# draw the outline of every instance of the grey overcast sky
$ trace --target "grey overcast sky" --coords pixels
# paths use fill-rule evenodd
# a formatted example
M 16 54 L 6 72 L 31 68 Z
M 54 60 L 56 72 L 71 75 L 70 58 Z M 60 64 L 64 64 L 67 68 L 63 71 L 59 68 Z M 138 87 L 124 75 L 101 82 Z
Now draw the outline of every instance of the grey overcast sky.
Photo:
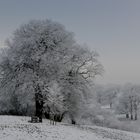
M 100 60 L 104 66 L 105 72 L 103 77 L 97 80 L 98 83 L 108 83 L 121 84 L 129 82 L 140 84 L 140 0 L 0 0 L 0 47 L 4 46 L 4 40 L 12 36 L 13 31 L 18 28 L 21 24 L 25 23 L 32 19 L 44 19 L 48 18 L 59 22 L 66 26 L 67 30 L 73 31 L 78 42 L 83 44 L 85 43 L 92 49 L 96 49 L 100 55 Z

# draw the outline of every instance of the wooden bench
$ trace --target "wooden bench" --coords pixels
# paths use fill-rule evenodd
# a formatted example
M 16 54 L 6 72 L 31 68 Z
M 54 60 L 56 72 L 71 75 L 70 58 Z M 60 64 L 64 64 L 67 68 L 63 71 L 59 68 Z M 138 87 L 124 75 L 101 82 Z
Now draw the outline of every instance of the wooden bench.
M 36 116 L 31 116 L 31 123 L 38 123 L 39 122 L 39 118 Z

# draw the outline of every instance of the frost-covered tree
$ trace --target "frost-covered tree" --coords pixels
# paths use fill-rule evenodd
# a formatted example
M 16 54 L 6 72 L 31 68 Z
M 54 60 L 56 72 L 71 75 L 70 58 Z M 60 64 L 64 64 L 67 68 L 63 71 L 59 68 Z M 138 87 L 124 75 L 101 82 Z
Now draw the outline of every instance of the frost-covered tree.
M 89 85 L 92 81 L 96 75 L 100 74 L 102 71 L 102 67 L 98 61 L 97 59 L 98 55 L 96 52 L 91 52 L 86 48 L 80 48 L 78 45 L 72 52 L 72 53 L 70 56 L 70 58 L 65 65 L 65 71 L 63 75 L 62 74 L 61 84 L 63 92 L 64 93 L 66 97 L 66 101 L 68 104 L 68 112 L 73 123 L 74 121 L 75 123 L 75 118 L 77 118 L 84 108 L 85 102 L 89 96 L 90 92 L 89 91 Z
M 33 89 L 31 93 L 29 93 L 29 91 L 27 96 L 32 96 L 32 98 L 35 98 L 36 109 L 36 113 L 35 114 L 40 117 L 42 115 L 43 101 L 42 90 L 44 86 L 45 85 L 50 81 L 56 78 L 58 75 L 60 68 L 63 63 L 65 55 L 69 52 L 67 50 L 74 46 L 75 43 L 73 37 L 72 33 L 66 31 L 64 27 L 61 25 L 55 22 L 49 21 L 51 20 L 47 20 L 45 21 L 32 21 L 29 23 L 22 26 L 18 29 L 16 31 L 14 34 L 13 39 L 9 42 L 8 43 L 8 47 L 10 47 L 6 50 L 6 54 L 7 55 L 2 58 L 1 66 L 2 76 L 1 86 L 1 90 L 5 91 L 4 90 L 10 86 L 7 85 L 15 84 L 13 85 L 16 89 L 16 90 L 12 92 L 17 92 L 18 99 L 19 97 L 20 99 L 20 95 L 18 91 L 21 88 L 23 88 L 23 85 L 30 85 L 30 88 Z M 25 95 L 25 90 L 22 91 L 24 92 L 20 92 Z M 7 94 L 11 94 L 10 90 Z M 13 87 L 12 90 L 14 89 Z
M 47 86 L 45 90 L 44 88 L 45 91 L 49 93 L 49 95 L 48 93 L 45 97 L 45 102 L 44 106 L 45 110 L 45 114 L 46 118 L 51 119 L 53 119 L 55 121 L 61 121 L 63 117 L 64 113 L 65 112 L 67 111 L 67 107 L 65 103 L 65 98 L 63 94 L 61 92 L 61 88 L 59 84 L 55 81 L 52 81 L 48 86 L 48 88 Z M 51 118 L 52 117 L 54 118 Z
M 120 97 L 117 99 L 118 101 L 117 105 L 116 103 L 116 108 L 115 108 L 117 113 L 122 114 L 126 114 L 126 118 L 129 118 L 130 107 L 129 104 L 129 96 L 128 98 L 127 94 L 122 93 Z
M 20 108 L 28 108 L 35 105 L 35 115 L 39 117 L 42 122 L 42 117 L 43 109 L 46 98 L 52 92 L 45 91 L 45 88 L 53 81 L 57 81 L 62 90 L 61 90 L 63 94 L 69 101 L 68 97 L 77 98 L 87 94 L 83 92 L 86 86 L 94 77 L 102 72 L 102 67 L 97 58 L 98 56 L 96 52 L 91 52 L 87 49 L 77 44 L 73 37 L 73 33 L 67 31 L 64 26 L 56 22 L 49 20 L 42 20 L 44 21 L 37 20 L 33 20 L 27 24 L 23 25 L 18 29 L 15 32 L 12 39 L 8 43 L 8 48 L 5 49 L 5 53 L 1 59 L 0 65 L 1 75 L 1 83 L 0 87 L 1 93 L 1 104 L 10 104 L 11 97 L 16 97 L 18 102 L 20 103 Z M 77 94 L 77 90 L 80 90 L 79 95 Z M 75 92 L 71 91 L 72 88 Z M 71 102 L 74 100 L 72 98 Z
M 105 99 L 106 101 L 105 87 L 104 87 L 101 85 L 95 85 L 94 89 L 96 94 L 96 99 L 97 103 L 98 103 L 102 105 L 104 105 Z
M 118 85 L 103 85 L 105 86 L 101 85 L 95 85 L 96 98 L 97 102 L 101 104 L 102 105 L 109 105 L 111 109 L 115 104 L 116 102 L 114 101 L 118 98 L 117 97 L 119 94 L 121 87 Z
M 132 121 L 133 119 L 137 120 L 138 109 L 140 102 L 140 86 L 136 85 L 128 84 L 124 86 L 122 91 L 122 95 L 120 96 L 118 100 L 119 100 L 118 104 L 116 109 L 121 113 L 125 113 L 126 114 L 126 118 L 129 118 L 129 114 Z

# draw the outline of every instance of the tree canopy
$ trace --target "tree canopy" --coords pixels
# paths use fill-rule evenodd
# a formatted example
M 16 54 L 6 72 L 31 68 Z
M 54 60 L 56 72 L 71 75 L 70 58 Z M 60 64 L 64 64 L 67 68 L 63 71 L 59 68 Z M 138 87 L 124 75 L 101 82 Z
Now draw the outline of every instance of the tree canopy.
M 1 102 L 0 100 L 1 107 L 1 111 L 8 111 L 12 110 L 16 113 L 22 112 L 30 113 L 29 108 L 33 108 L 35 104 L 34 99 L 39 100 L 44 102 L 41 104 L 44 104 L 53 92 L 58 92 L 58 89 L 47 90 L 57 86 L 51 86 L 53 80 L 59 88 L 59 92 L 63 95 L 63 100 L 68 106 L 67 110 L 70 110 L 70 104 L 74 106 L 74 105 L 79 104 L 78 100 L 82 100 L 86 98 L 88 89 L 89 83 L 93 82 L 93 79 L 98 75 L 102 73 L 103 69 L 102 65 L 98 62 L 98 53 L 94 51 L 91 51 L 85 47 L 80 45 L 75 41 L 73 33 L 66 30 L 64 26 L 56 22 L 49 20 L 33 20 L 28 23 L 23 25 L 18 29 L 14 32 L 13 36 L 7 43 L 7 48 L 2 51 L 2 55 L 0 65 L 1 79 L 0 84 Z

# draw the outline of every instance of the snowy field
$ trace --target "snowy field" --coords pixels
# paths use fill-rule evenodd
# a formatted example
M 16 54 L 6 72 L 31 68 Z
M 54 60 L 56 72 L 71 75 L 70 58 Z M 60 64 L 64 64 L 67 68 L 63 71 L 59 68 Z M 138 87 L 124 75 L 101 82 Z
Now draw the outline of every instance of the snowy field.
M 43 121 L 42 125 L 41 123 L 34 124 L 36 123 L 28 123 L 29 117 L 25 117 L 7 116 L 0 116 L 0 140 L 140 140 L 140 134 L 132 133 L 127 132 L 118 130 L 105 128 L 93 126 L 74 126 L 66 124 L 61 123 L 57 123 L 57 125 L 53 126 L 54 125 L 50 125 L 48 120 L 43 120 Z

